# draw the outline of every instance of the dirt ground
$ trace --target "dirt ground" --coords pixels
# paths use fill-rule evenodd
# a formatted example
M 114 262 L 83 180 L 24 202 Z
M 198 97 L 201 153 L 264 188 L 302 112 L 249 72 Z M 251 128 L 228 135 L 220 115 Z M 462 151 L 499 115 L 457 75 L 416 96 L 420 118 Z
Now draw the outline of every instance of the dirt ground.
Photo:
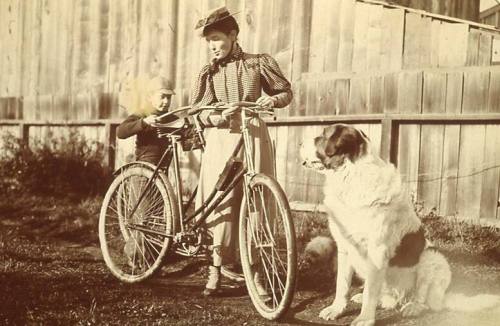
M 318 271 L 301 274 L 292 306 L 285 318 L 278 323 L 265 320 L 254 310 L 243 285 L 225 282 L 223 295 L 215 298 L 205 298 L 200 295 L 204 284 L 205 263 L 200 260 L 181 260 L 171 261 L 168 267 L 153 279 L 140 284 L 131 285 L 120 283 L 108 271 L 101 258 L 95 229 L 84 226 L 67 228 L 74 231 L 62 235 L 54 231 L 57 226 L 48 214 L 30 214 L 0 210 L 0 324 L 7 325 L 140 325 L 321 325 L 325 324 L 348 325 L 359 312 L 360 306 L 352 303 L 342 318 L 328 323 L 318 318 L 320 310 L 331 303 L 334 292 L 332 275 Z M 451 291 L 471 295 L 481 293 L 500 294 L 500 261 L 495 254 L 471 254 L 458 250 L 445 248 L 444 252 L 450 261 L 453 269 L 453 279 Z M 416 319 L 403 319 L 396 310 L 378 310 L 377 325 L 500 325 L 500 307 L 475 313 L 453 312 L 428 313 Z

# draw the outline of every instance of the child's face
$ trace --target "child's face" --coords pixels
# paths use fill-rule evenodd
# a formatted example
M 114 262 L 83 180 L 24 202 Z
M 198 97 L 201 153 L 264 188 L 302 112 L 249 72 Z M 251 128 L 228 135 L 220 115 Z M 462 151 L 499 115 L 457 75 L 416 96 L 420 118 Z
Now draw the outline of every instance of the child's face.
M 171 102 L 172 95 L 168 91 L 164 89 L 160 89 L 160 90 L 155 91 L 150 94 L 150 99 L 152 106 L 156 109 L 160 111 L 166 111 L 169 109 Z

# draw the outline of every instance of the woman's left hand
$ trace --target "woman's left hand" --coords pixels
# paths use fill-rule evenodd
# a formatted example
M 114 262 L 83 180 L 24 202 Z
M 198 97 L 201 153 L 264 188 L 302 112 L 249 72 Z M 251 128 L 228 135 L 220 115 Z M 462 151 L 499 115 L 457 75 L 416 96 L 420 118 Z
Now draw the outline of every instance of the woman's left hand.
M 274 98 L 266 95 L 264 95 L 257 99 L 256 103 L 261 106 L 270 108 L 274 107 L 275 103 Z

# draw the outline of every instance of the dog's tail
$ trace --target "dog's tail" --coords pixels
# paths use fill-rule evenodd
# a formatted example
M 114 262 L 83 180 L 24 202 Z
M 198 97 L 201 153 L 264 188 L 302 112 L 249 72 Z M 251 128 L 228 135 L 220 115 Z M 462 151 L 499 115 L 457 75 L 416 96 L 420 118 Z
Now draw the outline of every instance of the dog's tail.
M 500 307 L 500 295 L 485 294 L 481 294 L 473 296 L 467 296 L 463 294 L 453 293 L 447 293 L 445 296 L 444 303 L 446 308 L 453 311 L 472 312 L 496 307 Z
M 304 264 L 304 266 L 308 266 L 313 265 L 331 258 L 334 253 L 335 247 L 334 241 L 332 238 L 324 236 L 317 236 L 308 242 L 304 250 L 304 255 L 301 264 Z

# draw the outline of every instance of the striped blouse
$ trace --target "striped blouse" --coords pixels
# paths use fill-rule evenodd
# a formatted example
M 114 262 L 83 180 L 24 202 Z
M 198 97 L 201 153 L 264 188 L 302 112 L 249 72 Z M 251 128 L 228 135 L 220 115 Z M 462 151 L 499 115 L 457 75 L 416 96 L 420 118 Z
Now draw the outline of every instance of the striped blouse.
M 284 107 L 290 103 L 293 97 L 290 84 L 283 74 L 274 58 L 267 54 L 252 54 L 244 53 L 237 43 L 236 47 L 229 56 L 218 62 L 206 65 L 202 69 L 193 90 L 192 101 L 193 105 L 209 105 L 219 102 L 223 102 L 227 103 L 241 101 L 250 101 L 255 102 L 261 95 L 262 90 L 274 99 L 275 107 L 279 108 Z

